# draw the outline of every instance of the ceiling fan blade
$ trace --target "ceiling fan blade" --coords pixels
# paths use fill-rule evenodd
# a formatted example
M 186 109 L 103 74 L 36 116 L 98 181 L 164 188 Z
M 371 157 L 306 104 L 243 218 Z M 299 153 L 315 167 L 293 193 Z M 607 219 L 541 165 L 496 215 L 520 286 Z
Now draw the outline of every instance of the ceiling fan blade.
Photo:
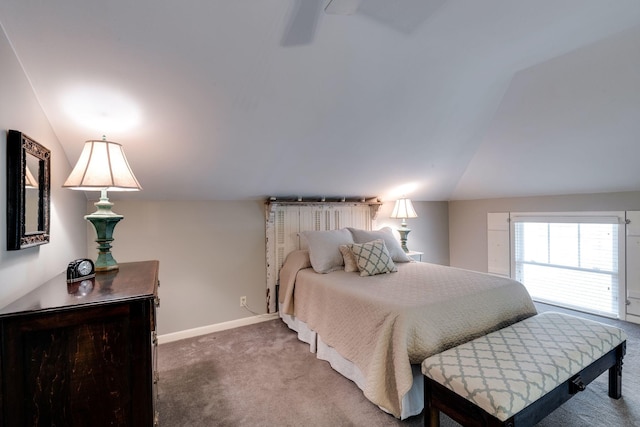
M 293 46 L 306 45 L 312 43 L 314 38 L 320 14 L 320 9 L 323 4 L 323 0 L 297 0 L 295 4 L 294 9 L 290 17 L 281 42 L 281 46 Z
M 330 0 L 325 9 L 326 14 L 341 15 L 351 15 L 355 13 L 358 9 L 361 0 Z
M 441 7 L 446 3 L 446 0 L 403 0 L 399 1 L 379 0 L 367 0 L 362 2 L 358 10 L 359 14 L 366 16 L 403 33 L 410 34 L 418 28 L 432 16 L 436 14 Z

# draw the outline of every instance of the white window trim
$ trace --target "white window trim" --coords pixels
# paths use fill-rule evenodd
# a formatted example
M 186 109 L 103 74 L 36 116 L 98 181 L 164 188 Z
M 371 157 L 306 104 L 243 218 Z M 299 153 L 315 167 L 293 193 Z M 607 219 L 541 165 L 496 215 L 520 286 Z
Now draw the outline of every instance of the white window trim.
M 582 222 L 607 223 L 615 223 L 624 226 L 626 219 L 626 211 L 598 211 L 596 212 L 526 212 L 510 213 L 510 252 L 509 256 L 511 264 L 511 275 L 513 279 L 516 270 L 515 253 L 515 223 L 529 221 L 552 222 Z M 626 245 L 625 232 L 625 228 L 621 227 L 619 232 L 618 241 L 618 264 L 619 268 L 618 283 L 618 314 L 619 318 L 624 320 L 626 317 L 626 299 L 627 295 L 626 276 L 626 258 L 625 251 Z
M 591 218 L 596 216 L 617 218 L 618 223 L 626 226 L 621 228 L 618 240 L 619 260 L 618 310 L 620 319 L 640 323 L 640 316 L 632 315 L 626 312 L 629 301 L 627 277 L 627 265 L 626 260 L 628 255 L 626 249 L 628 242 L 627 234 L 633 229 L 640 235 L 640 225 L 626 223 L 627 214 L 635 211 L 594 211 L 590 212 L 580 211 L 578 212 L 500 212 L 487 214 L 487 241 L 488 247 L 487 272 L 494 274 L 507 275 L 503 266 L 508 264 L 511 276 L 515 275 L 514 236 L 514 222 L 525 217 L 546 217 L 560 220 L 560 217 L 584 218 Z M 509 222 L 508 234 L 509 245 L 504 245 L 504 233 L 495 231 L 500 229 L 505 230 L 500 226 L 496 227 L 497 220 Z M 640 307 L 640 293 L 637 299 L 631 299 L 634 304 Z M 640 275 L 634 270 L 632 276 L 640 282 Z M 639 292 L 640 286 L 635 285 L 631 287 Z M 632 262 L 631 267 L 637 264 Z

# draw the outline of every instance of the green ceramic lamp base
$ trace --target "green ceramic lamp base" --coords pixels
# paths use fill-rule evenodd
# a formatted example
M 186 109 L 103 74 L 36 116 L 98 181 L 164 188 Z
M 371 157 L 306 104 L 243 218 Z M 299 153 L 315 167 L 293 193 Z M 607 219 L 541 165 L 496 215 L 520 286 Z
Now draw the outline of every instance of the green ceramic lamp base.
M 95 268 L 96 272 L 104 271 L 117 270 L 118 266 L 117 262 L 113 257 L 111 253 L 111 243 L 113 240 L 113 232 L 117 223 L 125 217 L 111 211 L 112 204 L 106 196 L 106 191 L 103 191 L 100 201 L 96 202 L 97 211 L 84 217 L 87 220 L 92 223 L 96 231 L 97 238 L 95 240 L 98 245 L 98 257 L 95 263 Z
M 402 249 L 406 252 L 410 252 L 407 246 L 407 237 L 411 229 L 410 229 L 405 226 L 400 228 L 399 227 L 398 231 L 400 235 L 401 245 Z

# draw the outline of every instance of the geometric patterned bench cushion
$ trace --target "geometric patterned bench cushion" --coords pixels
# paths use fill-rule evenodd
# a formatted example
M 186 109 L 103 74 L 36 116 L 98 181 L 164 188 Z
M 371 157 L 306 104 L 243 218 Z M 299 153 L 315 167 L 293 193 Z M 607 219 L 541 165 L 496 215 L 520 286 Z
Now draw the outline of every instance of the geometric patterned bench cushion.
M 422 364 L 423 374 L 465 398 L 502 421 L 514 415 L 552 390 L 626 340 L 625 332 L 618 328 L 588 320 L 554 312 L 545 312 L 428 358 Z

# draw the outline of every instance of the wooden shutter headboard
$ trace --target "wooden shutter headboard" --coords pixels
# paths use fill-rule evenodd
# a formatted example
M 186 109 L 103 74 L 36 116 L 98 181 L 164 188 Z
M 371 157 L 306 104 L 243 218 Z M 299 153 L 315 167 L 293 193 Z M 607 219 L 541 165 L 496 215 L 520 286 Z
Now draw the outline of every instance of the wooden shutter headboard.
M 368 230 L 373 230 L 376 215 L 381 204 L 376 198 L 362 201 L 326 201 L 280 200 L 272 198 L 265 203 L 266 230 L 266 291 L 267 313 L 277 312 L 277 305 L 275 288 L 279 278 L 279 271 L 286 257 L 290 252 L 301 248 L 299 233 L 303 231 L 313 231 L 332 230 L 350 227 Z

